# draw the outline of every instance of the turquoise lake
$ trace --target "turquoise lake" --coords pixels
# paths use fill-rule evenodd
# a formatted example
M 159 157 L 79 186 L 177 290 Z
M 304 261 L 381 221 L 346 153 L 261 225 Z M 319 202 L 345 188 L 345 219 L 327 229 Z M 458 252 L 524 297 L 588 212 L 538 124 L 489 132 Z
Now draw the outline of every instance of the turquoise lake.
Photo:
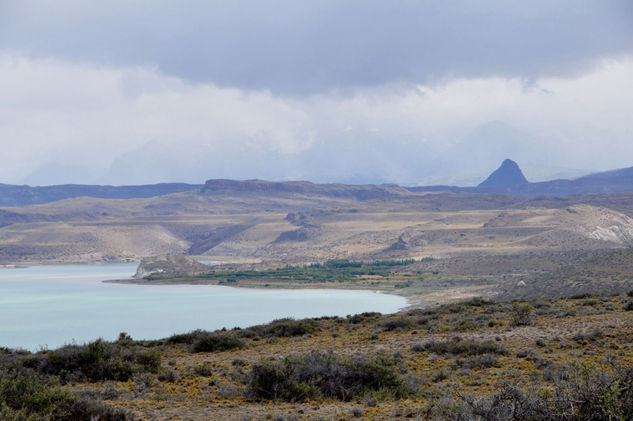
M 0 346 L 35 350 L 41 347 L 54 348 L 73 342 L 82 343 L 99 338 L 113 340 L 122 332 L 126 332 L 136 339 L 155 339 L 199 328 L 208 330 L 248 326 L 267 322 L 284 317 L 302 318 L 324 316 L 342 316 L 369 311 L 388 313 L 394 312 L 406 306 L 408 302 L 402 297 L 365 291 L 333 290 L 275 290 L 236 288 L 207 285 L 136 285 L 104 283 L 100 281 L 130 278 L 136 269 L 136 264 L 107 264 L 103 265 L 54 265 L 0 270 Z

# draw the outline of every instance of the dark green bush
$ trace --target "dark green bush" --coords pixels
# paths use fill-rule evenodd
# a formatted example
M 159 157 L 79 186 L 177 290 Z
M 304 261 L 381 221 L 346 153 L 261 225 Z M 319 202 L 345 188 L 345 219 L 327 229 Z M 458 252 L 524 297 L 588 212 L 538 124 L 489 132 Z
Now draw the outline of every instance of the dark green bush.
M 492 304 L 495 302 L 488 300 L 487 300 L 482 297 L 473 297 L 472 299 L 464 301 L 463 304 L 469 306 L 480 307 Z
M 347 321 L 350 323 L 355 324 L 361 323 L 369 319 L 372 319 L 381 316 L 381 313 L 375 312 L 364 312 L 364 313 L 353 315 L 347 317 Z
M 253 365 L 250 373 L 247 393 L 249 397 L 260 399 L 294 401 L 301 401 L 323 397 L 340 399 L 346 401 L 370 391 L 377 391 L 381 390 L 396 396 L 402 396 L 410 392 L 403 384 L 395 360 L 382 357 L 371 358 L 364 356 L 346 359 L 327 354 L 314 352 L 309 354 L 288 357 L 278 362 L 264 360 Z
M 144 371 L 148 371 L 154 373 L 158 372 L 161 366 L 161 353 L 156 350 L 140 351 L 135 355 L 136 363 L 140 365 Z
M 591 331 L 587 332 L 578 332 L 571 337 L 576 341 L 595 341 L 603 337 L 603 332 L 596 328 Z
M 402 317 L 398 317 L 400 318 L 392 319 L 388 320 L 381 325 L 385 331 L 389 331 L 409 329 L 412 325 L 412 321 L 410 319 Z
M 197 375 L 205 377 L 209 377 L 213 375 L 213 368 L 210 364 L 206 363 L 204 363 L 194 367 L 193 372 Z
M 33 369 L 41 375 L 49 375 L 59 376 L 62 382 L 86 380 L 90 381 L 111 380 L 125 381 L 131 378 L 137 372 L 157 372 L 160 367 L 161 354 L 157 351 L 147 351 L 135 346 L 130 347 L 104 341 L 100 339 L 85 345 L 68 345 L 53 351 L 45 351 L 25 357 L 22 362 L 23 366 Z
M 255 326 L 244 329 L 240 331 L 240 335 L 247 338 L 258 337 L 287 337 L 300 336 L 305 334 L 314 333 L 319 329 L 319 323 L 313 319 L 305 319 L 297 320 L 290 318 L 284 318 L 282 319 L 275 320 L 268 324 Z
M 468 355 L 470 356 L 488 354 L 498 354 L 503 355 L 507 354 L 507 350 L 502 346 L 493 341 L 489 341 L 479 342 L 470 340 L 466 341 L 456 340 L 451 341 L 430 341 L 423 344 L 416 344 L 410 349 L 415 352 L 432 352 L 437 354 Z
M 0 378 L 0 419 L 4 421 L 47 420 L 51 421 L 78 420 L 123 421 L 132 418 L 125 410 L 115 409 L 95 400 L 81 398 L 62 389 L 51 380 L 44 382 L 36 376 L 23 370 L 13 370 L 9 372 L 4 370 Z
M 512 325 L 517 326 L 531 325 L 532 320 L 532 316 L 533 308 L 531 304 L 526 302 L 517 302 L 513 304 L 512 311 Z
M 158 375 L 158 380 L 168 382 L 172 383 L 176 382 L 180 380 L 179 376 L 171 369 L 166 369 Z
M 459 368 L 472 369 L 484 369 L 494 367 L 498 365 L 498 361 L 495 355 L 489 354 L 484 354 L 480 355 L 476 355 L 465 358 L 460 358 L 455 361 L 455 365 Z
M 222 333 L 207 333 L 198 337 L 192 345 L 192 352 L 208 352 L 223 351 L 244 348 L 247 344 L 241 339 L 232 334 Z
M 198 329 L 187 333 L 177 334 L 171 336 L 165 339 L 165 344 L 192 344 L 203 335 L 209 334 L 209 332 Z

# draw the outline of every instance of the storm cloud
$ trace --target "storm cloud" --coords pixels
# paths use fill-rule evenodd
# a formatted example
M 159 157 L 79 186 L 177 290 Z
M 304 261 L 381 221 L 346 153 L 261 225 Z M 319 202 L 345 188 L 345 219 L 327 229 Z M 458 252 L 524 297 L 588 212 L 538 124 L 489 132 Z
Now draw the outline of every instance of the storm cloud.
M 633 3 L 627 0 L 494 1 L 340 0 L 301 1 L 289 0 L 246 1 L 224 0 L 209 1 L 117 0 L 105 2 L 26 0 L 2 2 L 0 29 L 0 48 L 20 50 L 43 56 L 124 66 L 155 66 L 163 73 L 187 80 L 248 89 L 265 89 L 281 93 L 302 94 L 394 83 L 430 83 L 448 78 L 501 76 L 516 77 L 529 81 L 539 77 L 583 72 L 605 57 L 616 57 L 633 52 Z
M 0 182 L 46 184 L 67 182 L 131 184 L 165 181 L 201 182 L 209 178 L 307 179 L 316 181 L 393 182 L 404 184 L 476 184 L 505 158 L 517 159 L 532 180 L 633 165 L 633 77 L 633 3 L 625 0 L 587 1 L 370 1 L 151 1 L 7 0 L 0 2 L 0 139 L 4 160 L 0 170 Z

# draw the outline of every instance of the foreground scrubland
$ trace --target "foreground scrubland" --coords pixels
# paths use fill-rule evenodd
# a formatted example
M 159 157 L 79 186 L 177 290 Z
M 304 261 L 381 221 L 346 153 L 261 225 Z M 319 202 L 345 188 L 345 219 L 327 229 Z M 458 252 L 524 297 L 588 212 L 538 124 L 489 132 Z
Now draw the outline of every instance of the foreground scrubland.
M 55 420 L 80 419 L 120 420 L 127 419 L 388 419 L 527 420 L 624 420 L 633 418 L 633 298 L 626 294 L 604 297 L 592 296 L 493 303 L 479 298 L 429 309 L 415 309 L 391 315 L 367 314 L 299 320 L 286 319 L 244 329 L 190 332 L 155 341 L 136 341 L 123 333 L 115 342 L 100 341 L 32 353 L 5 349 L 0 352 L 0 412 L 2 420 L 45 419 Z

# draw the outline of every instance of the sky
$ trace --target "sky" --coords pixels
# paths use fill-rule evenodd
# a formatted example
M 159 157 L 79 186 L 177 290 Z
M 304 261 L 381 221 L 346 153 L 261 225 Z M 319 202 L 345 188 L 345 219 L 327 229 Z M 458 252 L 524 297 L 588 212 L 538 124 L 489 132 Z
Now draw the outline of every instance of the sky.
M 173 181 L 199 183 L 211 178 L 290 180 L 302 179 L 323 182 L 475 185 L 508 158 L 516 160 L 531 181 L 582 175 L 589 172 L 633 166 L 633 2 L 626 0 L 491 1 L 343 0 L 217 0 L 111 0 L 103 3 L 74 0 L 0 0 L 0 183 L 42 185 L 64 183 L 135 184 Z

